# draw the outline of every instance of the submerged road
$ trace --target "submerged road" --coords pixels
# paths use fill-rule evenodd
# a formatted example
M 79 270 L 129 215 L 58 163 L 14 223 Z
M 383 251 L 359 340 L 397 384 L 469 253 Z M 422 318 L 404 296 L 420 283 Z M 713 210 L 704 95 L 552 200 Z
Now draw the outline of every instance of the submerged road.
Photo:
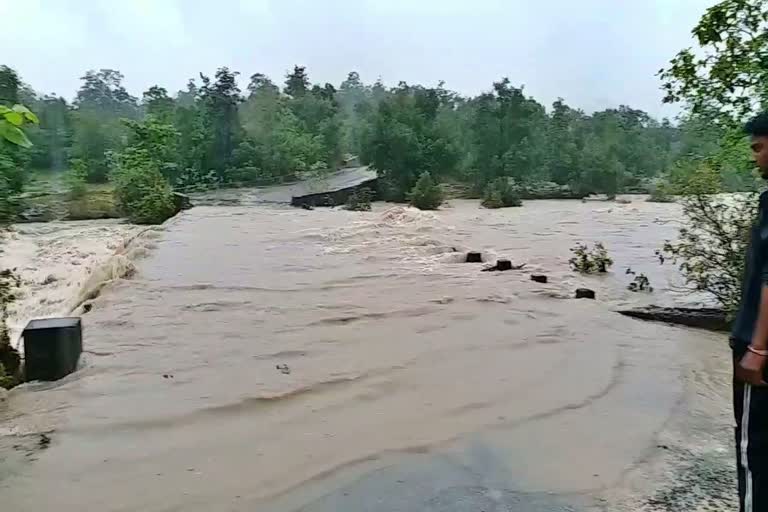
M 611 312 L 616 307 L 649 302 L 676 303 L 674 267 L 659 267 L 652 251 L 674 232 L 665 222 L 679 215 L 676 205 L 611 205 L 553 201 L 531 202 L 521 209 L 486 211 L 471 201 L 457 201 L 436 214 L 379 204 L 369 213 L 323 210 L 307 211 L 260 202 L 264 190 L 240 197 L 238 206 L 199 206 L 174 219 L 156 238 L 144 239 L 136 275 L 107 287 L 86 316 L 84 368 L 60 383 L 27 385 L 12 391 L 0 423 L 0 502 L 17 511 L 201 511 L 544 511 L 621 510 L 626 497 L 649 495 L 676 482 L 659 464 L 667 446 L 696 457 L 728 456 L 727 354 L 720 335 L 636 321 Z M 568 270 L 569 247 L 582 240 L 603 240 L 617 264 L 615 273 L 602 277 L 581 277 Z M 486 273 L 462 260 L 468 249 L 482 250 L 489 261 L 502 256 L 529 264 L 524 271 Z M 646 273 L 658 291 L 652 296 L 628 292 L 624 266 Z M 573 300 L 573 289 L 586 285 L 597 290 L 599 301 Z M 532 283 L 531 272 L 548 274 L 549 284 Z M 40 445 L 41 431 L 51 440 Z

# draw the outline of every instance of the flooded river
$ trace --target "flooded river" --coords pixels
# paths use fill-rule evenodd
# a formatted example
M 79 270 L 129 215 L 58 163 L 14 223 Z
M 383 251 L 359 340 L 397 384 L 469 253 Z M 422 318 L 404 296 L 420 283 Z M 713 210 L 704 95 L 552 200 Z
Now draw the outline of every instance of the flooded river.
M 655 490 L 671 466 L 657 448 L 663 440 L 694 456 L 728 456 L 727 355 L 722 336 L 626 319 L 612 310 L 637 303 L 682 304 L 693 299 L 675 291 L 681 283 L 672 264 L 661 266 L 653 252 L 676 233 L 680 207 L 670 204 L 536 201 L 517 209 L 482 210 L 475 201 L 452 201 L 449 207 L 430 213 L 381 203 L 368 213 L 323 210 L 307 211 L 266 203 L 241 192 L 237 204 L 199 206 L 176 217 L 159 231 L 91 224 L 80 226 L 89 233 L 57 248 L 48 243 L 33 245 L 49 234 L 20 233 L 5 257 L 31 260 L 26 313 L 57 314 L 91 296 L 94 283 L 128 274 L 103 289 L 84 318 L 85 351 L 82 370 L 56 384 L 28 384 L 13 391 L 2 413 L 0 455 L 0 502 L 16 511 L 132 511 L 197 511 L 588 510 Z M 79 259 L 107 273 L 91 280 L 83 297 L 84 273 L 49 284 L 59 308 L 40 306 L 48 273 L 40 247 L 57 251 L 50 261 L 60 264 L 87 239 L 102 247 Z M 613 272 L 603 277 L 582 277 L 568 270 L 569 249 L 578 242 L 603 242 L 615 261 Z M 503 256 L 527 267 L 520 271 L 482 273 L 482 265 L 462 263 L 466 250 L 481 250 L 489 262 Z M 627 267 L 650 277 L 654 294 L 629 293 Z M 597 290 L 598 301 L 573 300 L 573 291 L 582 285 Z M 51 437 L 44 450 L 10 449 L 34 442 L 42 431 Z M 532 283 L 530 273 L 548 274 L 549 284 Z

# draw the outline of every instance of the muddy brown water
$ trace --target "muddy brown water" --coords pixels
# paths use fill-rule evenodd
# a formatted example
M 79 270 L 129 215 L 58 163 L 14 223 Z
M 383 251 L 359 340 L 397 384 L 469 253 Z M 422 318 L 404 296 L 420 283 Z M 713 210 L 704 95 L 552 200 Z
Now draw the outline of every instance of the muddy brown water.
M 370 213 L 292 209 L 240 194 L 234 202 L 221 198 L 183 213 L 158 232 L 133 241 L 143 248 L 133 276 L 107 285 L 84 318 L 86 351 L 81 370 L 57 384 L 30 383 L 11 392 L 0 428 L 6 441 L 50 431 L 52 443 L 29 460 L 0 455 L 0 500 L 15 510 L 104 511 L 295 510 L 364 474 L 408 458 L 455 451 L 478 438 L 492 448 L 495 477 L 531 492 L 595 496 L 623 484 L 628 474 L 651 458 L 659 436 L 685 409 L 689 394 L 709 396 L 702 414 L 717 418 L 709 428 L 715 430 L 727 421 L 727 365 L 722 336 L 631 320 L 612 311 L 631 304 L 690 304 L 698 299 L 677 292 L 681 280 L 672 265 L 661 266 L 653 252 L 677 232 L 678 205 L 650 204 L 636 197 L 631 204 L 537 200 L 517 209 L 483 210 L 473 201 L 455 201 L 437 213 L 378 203 Z M 579 242 L 603 241 L 616 263 L 608 276 L 583 277 L 568 270 L 569 248 Z M 461 263 L 466 250 L 481 250 L 489 262 L 500 256 L 528 265 L 521 271 L 481 273 L 481 265 Z M 656 290 L 653 295 L 628 292 L 627 268 L 647 274 Z M 571 299 L 574 290 L 583 285 L 597 290 L 598 301 Z M 137 234 L 124 225 L 111 233 L 119 238 Z M 531 282 L 530 273 L 548 274 L 548 284 Z

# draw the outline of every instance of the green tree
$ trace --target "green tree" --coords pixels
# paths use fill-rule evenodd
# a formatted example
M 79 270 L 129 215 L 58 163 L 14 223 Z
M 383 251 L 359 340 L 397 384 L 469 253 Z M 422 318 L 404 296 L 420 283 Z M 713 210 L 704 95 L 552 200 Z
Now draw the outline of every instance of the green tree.
M 26 178 L 25 168 L 28 164 L 30 157 L 29 149 L 33 146 L 25 131 L 31 125 L 38 125 L 39 119 L 25 106 L 0 100 L 0 225 L 9 222 L 17 212 L 17 205 L 14 197 L 22 191 Z M 3 65 L 0 69 L 0 93 L 9 100 L 18 100 L 20 96 L 19 91 L 21 81 L 14 71 Z
M 510 182 L 508 177 L 501 177 L 488 184 L 484 196 L 482 203 L 483 207 L 491 209 L 510 207 L 517 207 L 522 206 L 522 201 L 515 187 Z
M 66 168 L 72 144 L 72 115 L 70 107 L 63 98 L 51 95 L 47 95 L 41 98 L 36 98 L 30 108 L 38 114 L 40 122 L 38 126 L 30 127 L 28 134 L 33 146 L 30 152 L 30 166 L 35 169 L 47 169 L 60 172 Z
M 458 166 L 459 158 L 458 147 L 438 121 L 441 104 L 445 99 L 441 89 L 428 89 L 401 83 L 380 101 L 375 112 L 371 117 L 370 126 L 362 144 L 362 158 L 377 169 L 382 179 L 385 200 L 403 201 L 415 184 L 417 177 L 426 172 L 436 176 L 454 174 Z
M 167 123 L 172 122 L 175 108 L 175 103 L 173 98 L 169 97 L 166 89 L 155 85 L 151 87 L 143 93 L 143 98 L 142 102 L 147 115 L 151 115 L 160 120 Z
M 310 85 L 309 79 L 305 67 L 296 65 L 291 73 L 286 74 L 284 93 L 295 98 L 305 95 L 309 91 Z
M 124 77 L 119 71 L 103 69 L 97 72 L 89 70 L 81 79 L 83 83 L 76 97 L 73 127 L 74 131 L 72 156 L 85 162 L 89 171 L 89 181 L 105 181 L 109 170 L 108 153 L 120 150 L 126 134 L 125 127 L 120 120 L 124 118 L 135 119 L 139 112 L 136 98 L 130 96 L 122 84 Z
M 19 90 L 22 84 L 20 79 L 15 70 L 5 65 L 0 65 L 0 104 L 7 105 L 14 105 L 19 103 Z
M 667 92 L 666 102 L 684 101 L 690 108 L 686 120 L 688 126 L 702 129 L 691 132 L 692 144 L 683 137 L 687 157 L 677 164 L 674 174 L 677 189 L 683 196 L 685 221 L 677 241 L 667 244 L 664 250 L 678 262 L 687 282 L 697 290 L 707 292 L 728 310 L 733 310 L 738 302 L 749 230 L 755 219 L 757 202 L 755 197 L 725 203 L 715 192 L 721 191 L 725 175 L 747 168 L 748 147 L 738 127 L 746 116 L 767 107 L 765 86 L 766 72 L 765 58 L 768 42 L 766 35 L 768 12 L 765 1 L 751 0 L 724 0 L 707 10 L 692 32 L 700 45 L 700 50 L 686 49 L 680 52 L 660 74 Z M 702 131 L 717 136 L 717 140 L 701 135 Z
M 435 184 L 429 172 L 424 171 L 409 194 L 409 198 L 411 205 L 422 210 L 434 210 L 440 207 L 443 201 L 443 196 L 441 190 L 437 184 Z
M 480 191 L 490 182 L 499 177 L 508 176 L 522 182 L 539 173 L 543 165 L 545 154 L 543 150 L 544 132 L 546 125 L 546 117 L 544 108 L 534 100 L 525 97 L 522 88 L 512 87 L 509 79 L 505 78 L 493 84 L 493 92 L 483 94 L 475 100 L 475 113 L 471 122 L 475 139 L 472 151 L 471 164 L 476 186 Z
M 174 214 L 175 208 L 172 191 L 167 178 L 162 173 L 168 170 L 169 160 L 176 157 L 175 146 L 178 134 L 172 126 L 163 124 L 152 116 L 142 122 L 124 121 L 130 133 L 130 142 L 123 151 L 114 155 L 111 161 L 110 179 L 115 188 L 115 198 L 118 206 L 131 222 L 139 224 L 159 224 Z
M 8 101 L 16 101 L 18 97 L 17 90 L 20 81 L 12 79 L 16 75 L 6 66 L 0 69 L 0 86 L 4 95 L 0 103 L 0 227 L 6 227 L 13 219 L 16 213 L 14 194 L 20 192 L 21 188 L 16 189 L 14 179 L 20 173 L 12 157 L 18 147 L 28 147 L 32 145 L 24 132 L 25 127 L 39 122 L 37 116 L 26 107 L 18 104 L 10 106 L 3 102 Z M 7 324 L 9 306 L 16 299 L 15 290 L 19 285 L 19 278 L 11 270 L 3 270 L 0 274 L 0 387 L 11 387 L 20 381 L 20 355 L 12 345 Z
M 200 168 L 204 170 L 214 170 L 222 180 L 227 181 L 227 172 L 234 164 L 234 151 L 238 146 L 242 137 L 242 129 L 238 117 L 238 106 L 242 100 L 236 80 L 238 73 L 231 71 L 226 67 L 222 67 L 215 73 L 215 81 L 211 81 L 207 76 L 201 75 L 202 86 L 198 89 L 198 128 L 197 133 L 204 148 L 205 152 Z
M 549 177 L 552 181 L 561 185 L 577 185 L 580 180 L 579 169 L 580 140 L 578 136 L 579 123 L 583 123 L 584 113 L 567 106 L 562 99 L 558 99 L 553 105 L 547 135 L 547 164 Z
M 688 47 L 679 52 L 671 61 L 669 66 L 659 72 L 666 92 L 665 102 L 672 103 L 684 101 L 689 105 L 692 114 L 728 124 L 738 124 L 757 112 L 768 109 L 768 66 L 765 59 L 768 54 L 768 11 L 765 0 L 724 0 L 709 8 L 692 31 L 699 46 L 698 51 Z

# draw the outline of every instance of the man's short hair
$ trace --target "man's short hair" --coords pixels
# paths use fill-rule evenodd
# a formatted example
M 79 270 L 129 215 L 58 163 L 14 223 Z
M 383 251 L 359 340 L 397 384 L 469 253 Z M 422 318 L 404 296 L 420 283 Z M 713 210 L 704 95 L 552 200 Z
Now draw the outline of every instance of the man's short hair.
M 748 135 L 760 137 L 764 136 L 768 136 L 768 112 L 764 112 L 759 114 L 749 121 L 744 127 L 744 132 Z

